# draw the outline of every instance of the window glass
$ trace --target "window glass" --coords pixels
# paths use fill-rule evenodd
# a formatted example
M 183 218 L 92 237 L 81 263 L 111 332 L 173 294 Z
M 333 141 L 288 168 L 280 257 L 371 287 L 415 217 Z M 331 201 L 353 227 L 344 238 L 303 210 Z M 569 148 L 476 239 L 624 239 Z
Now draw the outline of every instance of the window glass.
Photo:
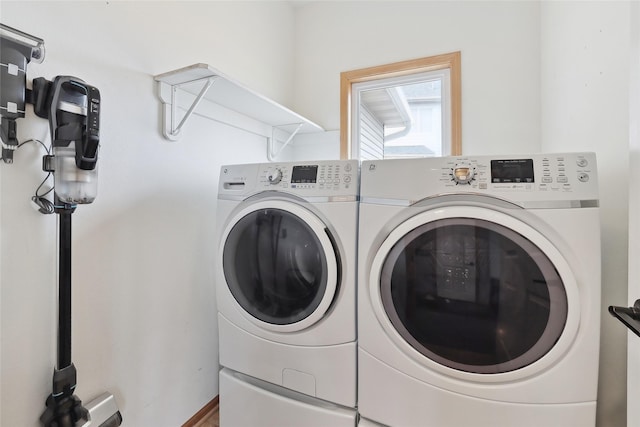
M 383 123 L 384 133 L 383 143 L 384 149 L 383 158 L 433 157 L 446 155 L 450 152 L 444 148 L 450 146 L 450 141 L 443 140 L 443 127 L 446 121 L 442 114 L 442 85 L 445 76 L 443 72 L 434 73 L 437 77 L 416 83 L 398 86 L 403 98 L 406 102 L 406 114 L 409 120 L 401 126 Z

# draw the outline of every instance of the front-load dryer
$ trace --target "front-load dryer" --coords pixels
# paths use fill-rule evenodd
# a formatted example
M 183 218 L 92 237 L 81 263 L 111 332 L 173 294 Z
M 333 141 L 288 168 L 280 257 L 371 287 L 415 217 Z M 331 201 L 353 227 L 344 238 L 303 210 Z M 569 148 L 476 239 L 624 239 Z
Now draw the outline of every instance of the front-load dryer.
M 591 152 L 505 156 L 454 157 L 372 161 L 362 163 L 358 279 L 358 406 L 362 417 L 390 426 L 536 426 L 581 427 L 595 424 L 599 349 L 601 266 L 598 186 L 595 156 Z
M 216 279 L 219 331 L 219 354 L 222 367 L 301 393 L 351 408 L 356 406 L 356 261 L 359 169 L 358 162 L 337 160 L 300 163 L 277 163 L 222 166 L 220 175 L 217 210 L 219 245 Z M 220 398 L 223 412 L 225 397 L 223 393 Z

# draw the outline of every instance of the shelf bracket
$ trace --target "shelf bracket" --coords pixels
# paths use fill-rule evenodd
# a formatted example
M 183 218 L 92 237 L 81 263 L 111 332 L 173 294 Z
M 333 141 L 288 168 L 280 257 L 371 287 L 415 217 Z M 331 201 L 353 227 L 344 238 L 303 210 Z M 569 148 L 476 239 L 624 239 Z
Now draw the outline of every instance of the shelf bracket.
M 272 132 L 271 137 L 267 137 L 267 159 L 270 161 L 274 161 L 277 156 L 281 153 L 286 146 L 290 143 L 300 130 L 305 123 L 295 123 L 295 124 L 275 126 L 272 127 Z M 274 146 L 276 141 L 275 134 L 275 130 L 279 128 L 283 128 L 286 126 L 291 126 L 296 125 L 296 129 L 290 134 L 286 141 L 284 141 L 282 146 L 276 151 L 274 151 Z
M 177 92 L 180 88 L 181 84 L 172 85 L 168 83 L 160 81 L 159 86 L 160 97 L 163 104 L 163 133 L 166 138 L 170 140 L 175 141 L 179 139 L 182 128 L 199 104 L 213 84 L 218 76 L 212 76 L 202 79 L 204 85 L 186 112 L 179 124 L 176 125 L 177 119 Z M 189 84 L 195 83 L 199 80 L 187 82 Z

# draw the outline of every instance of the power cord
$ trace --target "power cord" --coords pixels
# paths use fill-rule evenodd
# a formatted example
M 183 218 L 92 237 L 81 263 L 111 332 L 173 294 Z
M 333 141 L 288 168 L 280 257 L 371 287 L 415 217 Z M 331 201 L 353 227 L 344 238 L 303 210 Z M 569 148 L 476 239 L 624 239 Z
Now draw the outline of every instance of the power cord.
M 54 203 L 47 199 L 46 196 L 53 191 L 53 187 L 49 189 L 43 193 L 39 193 L 51 175 L 51 172 L 49 172 L 40 184 L 36 189 L 34 194 L 31 198 L 32 202 L 36 205 L 38 211 L 43 214 L 53 214 L 55 209 L 54 208 Z M 50 152 L 50 147 L 46 146 L 42 141 L 33 138 L 25 141 L 19 144 L 16 149 L 20 148 L 24 145 L 30 142 L 35 142 L 40 144 L 44 149 L 49 156 Z M 0 162 L 3 159 L 0 155 Z
M 50 178 L 51 172 L 48 172 L 47 176 L 43 180 L 36 190 L 34 195 L 31 199 L 34 204 L 39 208 L 38 211 L 43 214 L 53 214 L 55 211 L 55 207 L 53 202 L 46 198 L 47 195 L 53 191 L 53 188 L 48 189 L 47 191 L 42 194 L 39 194 L 40 189 L 44 186 L 45 182 Z

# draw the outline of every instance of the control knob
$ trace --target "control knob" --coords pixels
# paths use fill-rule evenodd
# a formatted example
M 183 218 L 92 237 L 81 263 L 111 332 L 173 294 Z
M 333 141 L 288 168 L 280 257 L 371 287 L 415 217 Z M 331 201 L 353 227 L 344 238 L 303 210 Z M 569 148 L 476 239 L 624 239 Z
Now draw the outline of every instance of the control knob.
M 267 178 L 270 184 L 275 185 L 281 182 L 281 181 L 283 177 L 283 173 L 281 169 L 277 168 L 273 170 L 268 174 Z
M 457 164 L 452 170 L 451 177 L 452 175 L 452 180 L 456 182 L 456 184 L 471 184 L 475 176 L 475 168 L 468 164 Z

